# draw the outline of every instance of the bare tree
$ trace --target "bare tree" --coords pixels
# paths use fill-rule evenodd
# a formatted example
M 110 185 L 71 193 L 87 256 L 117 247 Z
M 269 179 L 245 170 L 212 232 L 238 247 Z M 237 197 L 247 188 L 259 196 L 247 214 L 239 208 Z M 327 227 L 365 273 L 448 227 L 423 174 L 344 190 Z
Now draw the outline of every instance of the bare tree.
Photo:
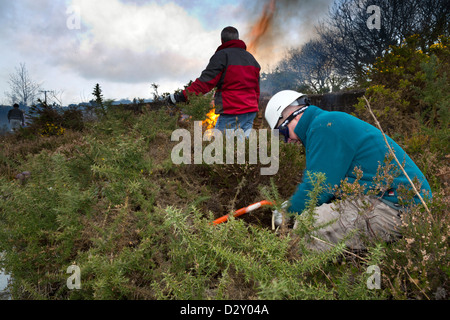
M 305 44 L 296 52 L 292 56 L 294 59 L 290 62 L 297 63 L 296 68 L 301 75 L 304 83 L 315 93 L 324 93 L 329 92 L 332 88 L 337 86 L 336 77 L 334 74 L 334 56 L 329 51 L 327 44 L 324 40 L 319 38 L 311 40 Z
M 292 48 L 288 50 L 284 59 L 277 65 L 277 71 L 281 74 L 283 74 L 286 81 L 291 81 L 291 86 L 298 89 L 302 88 L 303 91 L 307 90 L 312 93 L 325 93 L 331 91 L 337 91 L 346 83 L 347 78 L 338 75 L 335 71 L 335 64 L 334 57 L 327 42 L 323 38 L 318 38 L 309 41 L 299 48 Z M 286 82 L 281 85 L 286 87 Z M 273 82 L 274 77 L 271 77 Z
M 422 45 L 424 47 L 432 45 L 437 38 L 441 35 L 449 35 L 450 31 L 450 1 L 446 0 L 421 0 L 421 5 L 417 7 L 417 11 L 418 23 L 421 27 L 417 33 L 421 35 Z
M 19 103 L 27 106 L 29 104 L 34 102 L 39 94 L 39 91 L 42 85 L 32 80 L 26 67 L 25 63 L 20 63 L 19 67 L 15 67 L 15 72 L 10 74 L 8 82 L 10 86 L 10 91 L 5 93 L 11 102 L 12 103 Z
M 336 70 L 342 75 L 347 75 L 357 83 L 363 81 L 366 69 L 392 45 L 399 45 L 403 39 L 414 34 L 421 34 L 421 45 L 425 47 L 433 43 L 440 34 L 448 35 L 450 22 L 450 2 L 446 0 L 412 0 L 408 1 L 386 0 L 342 0 L 336 1 L 327 18 L 322 23 L 318 30 L 319 35 L 329 44 L 335 61 Z M 367 22 L 371 14 L 366 11 L 371 5 L 379 7 L 381 21 L 379 29 L 368 29 Z
M 283 60 L 279 63 L 274 71 L 264 75 L 263 84 L 272 90 L 286 88 L 292 85 L 296 87 L 307 87 L 310 92 L 321 93 L 331 90 L 336 91 L 343 87 L 356 87 L 364 84 L 367 80 L 367 72 L 376 59 L 386 53 L 391 45 L 399 45 L 406 38 L 415 34 L 421 35 L 419 45 L 425 49 L 435 42 L 440 35 L 449 35 L 450 29 L 450 0 L 411 0 L 407 1 L 389 0 L 336 0 L 327 17 L 316 28 L 319 37 L 306 43 L 302 47 L 290 49 Z M 379 9 L 378 19 L 379 27 L 370 28 L 369 23 L 373 14 L 368 7 L 375 7 Z

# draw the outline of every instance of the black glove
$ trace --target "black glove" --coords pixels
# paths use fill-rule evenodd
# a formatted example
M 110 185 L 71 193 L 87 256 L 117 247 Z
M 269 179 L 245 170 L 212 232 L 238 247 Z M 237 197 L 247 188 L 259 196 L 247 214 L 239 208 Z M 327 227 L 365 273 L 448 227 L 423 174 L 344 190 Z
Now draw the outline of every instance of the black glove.
M 167 100 L 170 104 L 175 105 L 180 102 L 186 102 L 186 99 L 183 93 L 173 93 L 175 94 L 170 94 Z

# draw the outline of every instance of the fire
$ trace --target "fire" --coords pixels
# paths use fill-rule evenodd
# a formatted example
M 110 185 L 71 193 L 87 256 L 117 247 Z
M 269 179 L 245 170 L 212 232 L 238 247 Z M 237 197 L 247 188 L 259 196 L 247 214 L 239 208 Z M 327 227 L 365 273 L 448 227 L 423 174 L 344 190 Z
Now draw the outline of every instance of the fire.
M 214 128 L 217 121 L 219 117 L 219 115 L 215 114 L 215 108 L 212 108 L 206 116 L 207 117 L 202 123 L 205 128 L 205 130 L 212 129 Z
M 270 27 L 272 23 L 276 8 L 276 0 L 270 0 L 270 2 L 265 4 L 262 15 L 257 22 L 253 27 L 250 32 L 248 36 L 250 40 L 248 47 L 248 51 L 255 54 L 259 45 L 260 40 L 266 33 Z

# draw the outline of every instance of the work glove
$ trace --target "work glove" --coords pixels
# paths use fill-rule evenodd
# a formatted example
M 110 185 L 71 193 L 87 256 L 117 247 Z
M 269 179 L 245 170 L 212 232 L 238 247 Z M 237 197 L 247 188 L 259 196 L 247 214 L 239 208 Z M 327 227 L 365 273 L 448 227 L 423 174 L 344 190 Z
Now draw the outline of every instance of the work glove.
M 273 221 L 275 226 L 278 227 L 283 223 L 283 217 L 282 213 L 275 209 L 275 210 L 272 211 L 272 219 Z M 282 209 L 287 209 L 288 205 L 289 205 L 289 201 L 285 201 L 281 206 Z
M 183 93 L 173 93 L 175 94 L 170 94 L 167 100 L 170 104 L 175 105 L 180 102 L 186 102 L 186 99 Z

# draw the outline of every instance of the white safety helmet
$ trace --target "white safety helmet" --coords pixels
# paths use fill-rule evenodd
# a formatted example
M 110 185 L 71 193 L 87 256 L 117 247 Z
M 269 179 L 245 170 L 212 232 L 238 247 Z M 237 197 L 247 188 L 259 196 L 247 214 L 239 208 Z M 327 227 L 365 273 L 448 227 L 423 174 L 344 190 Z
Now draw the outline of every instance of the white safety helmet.
M 282 112 L 290 105 L 309 105 L 309 101 L 306 96 L 307 95 L 291 90 L 284 90 L 277 93 L 271 98 L 266 107 L 265 113 L 265 117 L 271 129 L 275 129 L 278 122 L 282 116 Z

